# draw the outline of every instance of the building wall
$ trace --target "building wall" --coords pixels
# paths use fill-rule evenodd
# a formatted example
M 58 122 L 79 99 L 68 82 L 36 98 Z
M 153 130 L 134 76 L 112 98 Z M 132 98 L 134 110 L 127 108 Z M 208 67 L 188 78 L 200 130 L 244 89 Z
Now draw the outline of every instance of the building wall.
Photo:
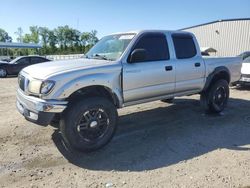
M 201 47 L 211 47 L 217 50 L 216 56 L 235 56 L 245 51 L 250 51 L 250 20 L 235 20 L 233 21 L 225 21 L 217 22 L 205 25 L 203 25 L 191 28 L 184 29 L 184 31 L 188 31 L 194 33 L 196 36 Z

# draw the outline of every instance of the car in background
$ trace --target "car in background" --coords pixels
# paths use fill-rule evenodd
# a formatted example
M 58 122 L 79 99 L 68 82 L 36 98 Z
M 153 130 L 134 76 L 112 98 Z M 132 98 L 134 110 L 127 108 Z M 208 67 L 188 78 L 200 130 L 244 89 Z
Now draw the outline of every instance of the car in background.
M 0 60 L 4 62 L 9 62 L 13 60 L 14 58 L 15 57 L 11 57 L 9 58 L 4 58 Z
M 39 63 L 47 62 L 51 60 L 48 59 L 40 56 L 21 56 L 16 58 L 10 62 L 6 62 L 2 61 L 0 63 L 0 78 L 3 78 L 9 75 L 18 75 L 19 72 L 24 68 L 28 66 L 33 65 Z
M 12 59 L 5 58 L 4 59 L 0 59 L 0 62 L 10 62 L 11 60 Z
M 0 60 L 0 65 L 2 63 L 6 63 L 6 61 Z
M 241 78 L 238 83 L 241 84 L 249 83 L 250 85 L 250 56 L 246 58 L 245 58 L 242 63 L 241 73 L 241 75 L 242 73 Z
M 242 53 L 240 55 L 238 55 L 244 59 L 242 60 L 244 60 L 249 57 L 250 57 L 250 51 L 246 51 Z

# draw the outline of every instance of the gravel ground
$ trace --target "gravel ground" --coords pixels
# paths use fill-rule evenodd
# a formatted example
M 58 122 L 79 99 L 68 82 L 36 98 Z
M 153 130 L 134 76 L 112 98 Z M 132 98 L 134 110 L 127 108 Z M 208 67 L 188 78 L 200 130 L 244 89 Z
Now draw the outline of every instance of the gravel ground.
M 250 87 L 230 89 L 231 97 L 227 109 L 221 115 L 211 115 L 205 114 L 199 104 L 199 95 L 177 98 L 173 104 L 167 104 L 160 102 L 154 102 L 126 108 L 119 111 L 120 116 L 118 129 L 116 135 L 108 146 L 96 152 L 88 154 L 77 153 L 66 149 L 60 139 L 60 134 L 58 130 L 50 126 L 46 127 L 41 127 L 26 121 L 17 111 L 15 107 L 15 93 L 17 78 L 0 79 L 0 187 L 109 187 L 188 187 L 246 187 L 250 185 Z

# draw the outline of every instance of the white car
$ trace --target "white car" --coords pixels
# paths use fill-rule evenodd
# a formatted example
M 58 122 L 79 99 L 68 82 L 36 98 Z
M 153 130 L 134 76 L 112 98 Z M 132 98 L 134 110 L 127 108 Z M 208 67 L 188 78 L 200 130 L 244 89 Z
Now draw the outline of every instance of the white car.
M 242 77 L 241 75 L 240 83 L 249 83 L 250 85 L 250 56 L 248 57 L 243 61 L 241 71 Z

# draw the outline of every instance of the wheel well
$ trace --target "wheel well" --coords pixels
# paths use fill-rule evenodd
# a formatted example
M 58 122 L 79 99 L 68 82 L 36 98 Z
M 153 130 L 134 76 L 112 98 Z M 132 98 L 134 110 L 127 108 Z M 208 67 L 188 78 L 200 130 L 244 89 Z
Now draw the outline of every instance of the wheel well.
M 221 71 L 217 73 L 213 75 L 212 74 L 211 81 L 210 79 L 209 83 L 207 83 L 204 90 L 208 90 L 215 82 L 221 79 L 223 79 L 227 81 L 229 84 L 230 82 L 230 76 L 228 72 L 226 71 Z
M 111 101 L 116 107 L 119 107 L 119 101 L 117 97 L 110 89 L 103 86 L 87 86 L 89 87 L 82 88 L 76 91 L 68 97 L 68 99 L 69 103 L 73 103 L 75 101 L 80 100 L 87 97 L 104 97 Z
M 230 82 L 230 77 L 229 73 L 225 71 L 222 71 L 218 73 L 213 76 L 211 83 L 213 83 L 221 79 L 223 79 L 227 81 L 229 84 Z
M 5 70 L 7 74 L 9 74 L 7 68 L 3 67 L 4 68 L 0 68 L 1 69 Z

